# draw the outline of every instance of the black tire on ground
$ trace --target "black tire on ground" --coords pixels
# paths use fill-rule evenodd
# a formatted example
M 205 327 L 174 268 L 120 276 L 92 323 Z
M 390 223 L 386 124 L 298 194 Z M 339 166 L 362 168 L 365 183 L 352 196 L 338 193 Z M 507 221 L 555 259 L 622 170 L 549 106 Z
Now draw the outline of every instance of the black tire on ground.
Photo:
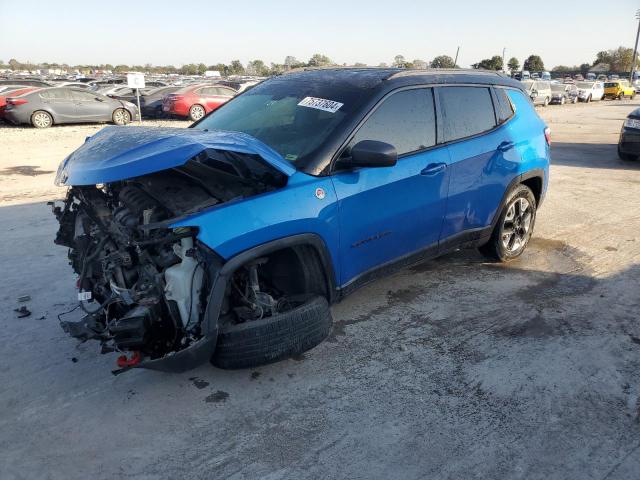
M 619 145 L 617 151 L 617 152 L 620 159 L 624 161 L 634 161 L 638 160 L 638 156 L 636 156 L 629 154 L 621 152 Z
M 126 109 L 122 108 L 117 108 L 112 114 L 112 120 L 114 124 L 122 126 L 127 124 L 131 122 L 131 114 Z
M 204 107 L 200 105 L 196 104 L 190 107 L 189 112 L 189 118 L 193 121 L 195 121 L 199 120 L 205 116 L 206 112 Z
M 544 103 L 544 107 L 547 107 L 549 105 L 550 101 L 549 97 L 545 97 Z
M 590 103 L 592 99 L 592 97 L 593 96 L 589 95 L 586 100 L 586 103 Z
M 216 349 L 211 361 L 213 365 L 225 369 L 249 368 L 270 363 L 301 354 L 319 344 L 328 336 L 332 323 L 332 318 L 327 300 L 321 296 L 310 296 L 304 303 L 290 310 L 261 320 L 251 321 L 236 325 L 225 326 L 219 331 Z
M 495 226 L 490 239 L 487 243 L 479 247 L 479 251 L 488 258 L 502 262 L 506 262 L 514 259 L 520 256 L 526 248 L 532 234 L 534 228 L 537 208 L 535 197 L 530 188 L 523 184 L 519 184 L 512 189 L 509 193 L 506 201 Z M 524 237 L 522 246 L 511 251 L 504 246 L 502 237 L 505 226 L 505 219 L 510 208 L 518 199 L 523 199 L 527 201 L 532 210 L 528 229 L 527 233 Z

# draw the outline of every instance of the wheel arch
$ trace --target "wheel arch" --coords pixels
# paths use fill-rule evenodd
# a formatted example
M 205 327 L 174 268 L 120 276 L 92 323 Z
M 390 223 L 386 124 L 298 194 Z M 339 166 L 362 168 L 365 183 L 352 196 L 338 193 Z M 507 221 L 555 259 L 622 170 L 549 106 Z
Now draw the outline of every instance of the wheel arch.
M 509 193 L 516 185 L 523 184 L 530 188 L 533 192 L 536 202 L 536 207 L 538 209 L 543 199 L 543 193 L 545 178 L 545 171 L 542 169 L 536 168 L 523 173 L 517 176 L 510 182 L 505 190 L 501 201 L 495 213 L 491 224 L 491 228 L 494 228 L 506 203 Z

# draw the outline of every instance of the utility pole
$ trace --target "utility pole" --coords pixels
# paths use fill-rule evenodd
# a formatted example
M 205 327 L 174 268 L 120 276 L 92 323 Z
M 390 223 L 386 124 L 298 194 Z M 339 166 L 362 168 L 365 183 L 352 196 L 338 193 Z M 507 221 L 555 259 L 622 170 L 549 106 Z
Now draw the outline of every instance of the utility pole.
M 504 74 L 506 72 L 505 63 L 505 57 L 506 47 L 503 47 L 502 56 L 502 70 Z
M 636 18 L 639 20 L 638 25 L 638 29 L 636 37 L 633 55 L 632 60 L 632 64 L 630 76 L 630 83 L 633 83 L 633 78 L 637 63 L 637 58 L 638 42 L 640 35 L 640 10 L 637 10 L 636 14 Z
M 459 55 L 460 46 L 458 46 L 457 49 L 454 62 L 454 69 L 455 67 L 456 65 L 457 67 L 458 53 Z

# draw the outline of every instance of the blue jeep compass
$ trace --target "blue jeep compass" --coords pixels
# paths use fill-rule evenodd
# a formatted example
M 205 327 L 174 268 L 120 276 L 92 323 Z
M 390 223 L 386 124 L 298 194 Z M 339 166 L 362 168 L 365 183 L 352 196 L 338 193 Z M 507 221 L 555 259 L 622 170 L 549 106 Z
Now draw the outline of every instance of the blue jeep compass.
M 527 246 L 548 182 L 550 142 L 548 129 L 536 113 L 520 83 L 495 72 L 454 70 L 324 69 L 295 72 L 272 78 L 241 94 L 187 129 L 107 126 L 61 163 L 55 183 L 70 186 L 64 205 L 53 207 L 60 226 L 55 243 L 68 247 L 70 263 L 78 276 L 78 300 L 86 315 L 78 322 L 63 322 L 64 329 L 75 338 L 100 340 L 104 352 L 119 352 L 117 372 L 136 367 L 180 372 L 208 360 L 223 368 L 250 367 L 298 354 L 322 342 L 332 326 L 329 305 L 363 284 L 397 269 L 463 247 L 479 248 L 486 256 L 503 262 L 518 257 Z

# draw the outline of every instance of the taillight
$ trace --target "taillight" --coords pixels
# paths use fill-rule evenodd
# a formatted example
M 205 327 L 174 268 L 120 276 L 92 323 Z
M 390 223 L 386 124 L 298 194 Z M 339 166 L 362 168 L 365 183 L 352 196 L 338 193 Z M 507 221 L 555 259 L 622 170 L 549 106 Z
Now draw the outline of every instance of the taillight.
M 179 101 L 184 99 L 184 96 L 180 95 L 169 95 L 167 98 L 172 101 Z
M 29 102 L 25 99 L 12 98 L 8 98 L 6 102 L 8 104 L 10 104 L 15 106 L 20 105 L 26 104 Z
M 546 127 L 544 130 L 544 134 L 546 141 L 549 146 L 551 146 L 551 132 L 549 127 Z

